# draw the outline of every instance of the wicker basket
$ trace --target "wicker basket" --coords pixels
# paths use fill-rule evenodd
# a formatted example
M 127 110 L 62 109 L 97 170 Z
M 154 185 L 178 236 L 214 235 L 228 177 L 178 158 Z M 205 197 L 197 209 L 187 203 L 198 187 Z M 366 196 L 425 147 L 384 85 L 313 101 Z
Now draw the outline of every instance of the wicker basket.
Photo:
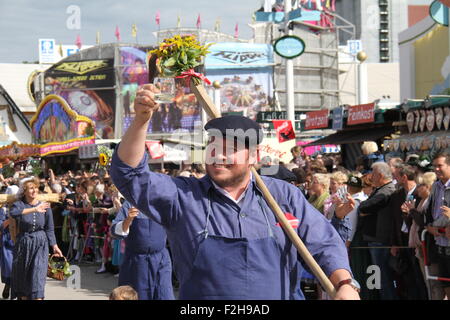
M 64 258 L 64 262 L 54 262 L 53 259 L 55 255 L 54 254 L 50 256 L 48 264 L 47 276 L 54 279 L 61 281 L 65 280 L 64 268 L 66 264 L 68 264 L 66 257 L 62 257 Z M 53 262 L 55 263 L 52 267 L 51 263 Z

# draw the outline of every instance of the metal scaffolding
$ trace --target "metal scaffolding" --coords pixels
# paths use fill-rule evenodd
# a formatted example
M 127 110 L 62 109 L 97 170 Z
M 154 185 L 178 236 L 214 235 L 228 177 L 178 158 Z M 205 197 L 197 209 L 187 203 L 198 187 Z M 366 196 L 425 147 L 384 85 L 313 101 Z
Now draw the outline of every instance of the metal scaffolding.
M 339 70 L 339 32 L 349 33 L 351 39 L 355 39 L 355 26 L 335 13 L 328 13 L 332 20 L 332 27 L 322 27 L 299 21 L 291 21 L 294 35 L 302 38 L 306 45 L 306 49 L 302 55 L 294 60 L 294 74 L 295 84 L 294 88 L 295 100 L 295 111 L 308 111 L 324 109 L 333 109 L 340 104 L 339 93 L 339 74 L 343 71 Z M 257 22 L 249 25 L 254 29 L 254 43 L 268 43 L 273 44 L 276 40 L 284 35 L 283 25 L 271 22 Z M 285 77 L 285 65 L 282 58 L 276 54 L 274 72 L 274 94 L 277 101 L 277 109 L 285 111 L 286 100 Z

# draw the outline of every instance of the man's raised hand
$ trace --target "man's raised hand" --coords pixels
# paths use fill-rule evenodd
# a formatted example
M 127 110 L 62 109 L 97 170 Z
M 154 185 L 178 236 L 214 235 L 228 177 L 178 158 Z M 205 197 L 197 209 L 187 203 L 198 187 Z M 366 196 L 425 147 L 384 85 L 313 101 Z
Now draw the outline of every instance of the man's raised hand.
M 158 89 L 152 84 L 146 84 L 138 88 L 134 102 L 134 107 L 136 115 L 136 118 L 141 120 L 146 123 L 151 117 L 154 111 L 158 109 L 159 105 L 155 102 L 154 98 L 154 94 L 158 92 Z

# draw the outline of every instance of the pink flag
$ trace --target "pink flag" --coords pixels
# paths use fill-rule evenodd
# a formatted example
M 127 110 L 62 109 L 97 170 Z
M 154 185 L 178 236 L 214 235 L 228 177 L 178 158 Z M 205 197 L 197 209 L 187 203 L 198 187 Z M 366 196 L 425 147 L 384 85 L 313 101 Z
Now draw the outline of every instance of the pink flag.
M 82 44 L 82 43 L 80 35 L 77 35 L 75 43 L 79 50 L 80 48 L 81 50 Z
M 118 26 L 116 25 L 115 35 L 117 39 L 117 41 L 120 41 L 120 31 Z
M 201 19 L 200 14 L 198 14 L 197 23 L 196 24 L 197 28 L 201 28 Z
M 237 40 L 239 34 L 238 23 L 236 23 L 235 28 L 235 32 L 234 36 Z
M 156 19 L 156 23 L 159 27 L 160 23 L 160 14 L 159 10 L 156 14 L 155 21 Z

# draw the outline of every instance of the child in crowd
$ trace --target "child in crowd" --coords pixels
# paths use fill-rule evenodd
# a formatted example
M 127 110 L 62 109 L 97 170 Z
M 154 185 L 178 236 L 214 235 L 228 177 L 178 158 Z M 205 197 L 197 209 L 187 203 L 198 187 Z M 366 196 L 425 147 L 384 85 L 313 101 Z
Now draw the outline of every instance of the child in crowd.
M 109 297 L 109 300 L 138 300 L 138 296 L 137 293 L 131 286 L 126 285 L 124 286 L 120 286 L 113 289 Z

